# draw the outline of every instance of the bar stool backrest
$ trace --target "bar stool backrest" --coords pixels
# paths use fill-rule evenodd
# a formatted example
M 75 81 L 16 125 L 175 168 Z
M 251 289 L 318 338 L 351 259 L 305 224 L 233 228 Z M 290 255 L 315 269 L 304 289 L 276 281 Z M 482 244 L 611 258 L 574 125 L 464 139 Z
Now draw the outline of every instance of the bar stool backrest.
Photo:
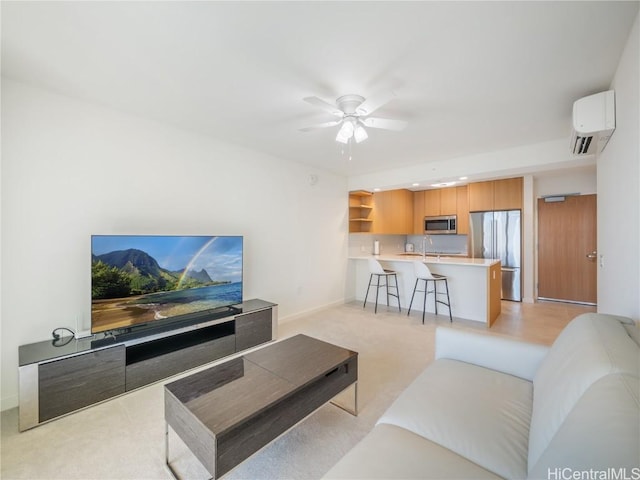
M 384 275 L 385 273 L 384 269 L 380 263 L 375 259 L 374 258 L 370 258 L 368 259 L 370 272 L 372 274 Z
M 426 264 L 421 261 L 416 261 L 412 262 L 414 263 L 414 271 L 417 279 L 428 279 L 430 280 L 434 278 L 430 270 Z

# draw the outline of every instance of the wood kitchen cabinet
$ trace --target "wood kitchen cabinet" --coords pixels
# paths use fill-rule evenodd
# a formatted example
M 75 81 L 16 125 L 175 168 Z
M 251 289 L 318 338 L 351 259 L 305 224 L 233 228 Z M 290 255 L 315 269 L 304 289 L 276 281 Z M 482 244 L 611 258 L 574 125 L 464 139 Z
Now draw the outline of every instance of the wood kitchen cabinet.
M 457 191 L 455 187 L 451 187 L 449 188 L 444 188 L 439 190 L 440 194 L 440 215 L 457 215 Z
M 370 232 L 373 221 L 373 210 L 372 193 L 370 192 L 359 190 L 361 191 L 354 191 L 349 193 L 349 233 Z
M 520 177 L 501 180 L 494 181 L 494 210 L 502 210 L 523 209 L 523 178 Z
M 457 196 L 455 187 L 447 188 L 428 190 L 424 191 L 424 215 L 429 216 L 452 215 L 456 214 L 457 206 Z
M 377 192 L 373 194 L 373 218 L 372 233 L 383 234 L 410 234 L 413 230 L 413 193 L 405 189 L 400 189 L 381 192 Z
M 522 196 L 523 178 L 521 177 L 507 179 L 472 183 L 468 185 L 469 201 L 469 211 L 484 211 L 501 210 L 522 209 L 523 203 Z
M 456 196 L 457 200 L 456 204 L 457 226 L 457 233 L 463 235 L 469 233 L 469 209 L 468 190 L 468 186 L 463 186 L 455 187 Z
M 434 189 L 432 190 L 425 190 L 424 203 L 424 212 L 425 216 L 440 216 L 441 197 L 439 189 Z
M 477 182 L 468 184 L 469 208 L 470 212 L 477 211 L 490 211 L 494 210 L 494 181 L 486 181 L 484 182 Z
M 425 191 L 418 191 L 413 193 L 413 234 L 420 235 L 424 235 L 424 219 L 425 215 L 424 210 L 424 203 Z

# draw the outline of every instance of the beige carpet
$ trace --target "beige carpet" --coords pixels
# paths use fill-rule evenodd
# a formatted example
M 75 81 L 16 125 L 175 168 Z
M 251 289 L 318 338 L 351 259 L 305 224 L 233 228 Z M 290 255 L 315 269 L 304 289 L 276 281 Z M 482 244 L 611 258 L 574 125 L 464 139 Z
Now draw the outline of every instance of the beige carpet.
M 359 414 L 356 418 L 329 403 L 226 475 L 226 479 L 318 479 L 367 433 L 386 409 L 398 395 L 433 359 L 435 325 L 449 325 L 448 318 L 429 316 L 424 326 L 418 314 L 410 316 L 382 306 L 374 316 L 371 307 L 363 310 L 360 304 L 352 303 L 321 311 L 280 325 L 279 340 L 300 332 L 359 352 Z M 156 384 L 22 433 L 17 433 L 17 408 L 2 413 L 1 454 L 0 478 L 5 479 L 160 479 L 171 478 L 164 464 L 163 385 Z M 173 433 L 170 437 L 172 461 L 185 478 L 207 478 L 207 474 Z M 470 328 L 484 332 L 485 328 L 474 322 L 454 321 L 453 328 Z

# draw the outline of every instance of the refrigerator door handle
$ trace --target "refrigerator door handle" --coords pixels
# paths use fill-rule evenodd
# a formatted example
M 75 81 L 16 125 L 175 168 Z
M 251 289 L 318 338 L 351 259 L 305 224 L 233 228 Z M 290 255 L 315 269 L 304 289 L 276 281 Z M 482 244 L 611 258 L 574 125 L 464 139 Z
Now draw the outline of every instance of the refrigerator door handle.
M 517 271 L 517 268 L 505 267 L 501 267 L 501 270 L 504 271 L 509 272 L 513 272 Z
M 494 213 L 494 218 L 492 222 L 492 244 L 491 249 L 492 247 L 491 258 L 494 258 L 493 259 L 497 258 L 497 250 L 498 250 L 497 246 L 498 240 L 497 241 L 498 222 L 496 218 L 495 220 L 495 215 Z

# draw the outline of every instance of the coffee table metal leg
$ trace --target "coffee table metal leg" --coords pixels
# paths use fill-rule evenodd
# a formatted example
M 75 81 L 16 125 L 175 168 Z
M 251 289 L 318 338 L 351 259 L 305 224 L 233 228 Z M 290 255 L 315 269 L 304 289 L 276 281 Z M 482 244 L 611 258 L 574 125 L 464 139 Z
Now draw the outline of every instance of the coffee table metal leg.
M 346 389 L 353 387 L 353 393 L 354 391 L 353 400 L 353 407 L 348 407 L 340 404 L 332 400 L 329 402 L 354 416 L 358 416 L 358 382 L 356 381 L 349 387 Z
M 165 422 L 165 463 L 172 477 L 177 480 L 180 480 L 180 478 L 176 471 L 172 467 L 170 463 L 169 456 L 169 426 L 168 422 Z
M 165 462 L 166 466 L 170 473 L 172 478 L 176 480 L 182 480 L 180 476 L 177 472 L 172 466 L 169 457 L 170 456 L 169 451 L 169 423 L 165 421 Z M 213 477 L 209 477 L 209 480 L 213 480 Z

